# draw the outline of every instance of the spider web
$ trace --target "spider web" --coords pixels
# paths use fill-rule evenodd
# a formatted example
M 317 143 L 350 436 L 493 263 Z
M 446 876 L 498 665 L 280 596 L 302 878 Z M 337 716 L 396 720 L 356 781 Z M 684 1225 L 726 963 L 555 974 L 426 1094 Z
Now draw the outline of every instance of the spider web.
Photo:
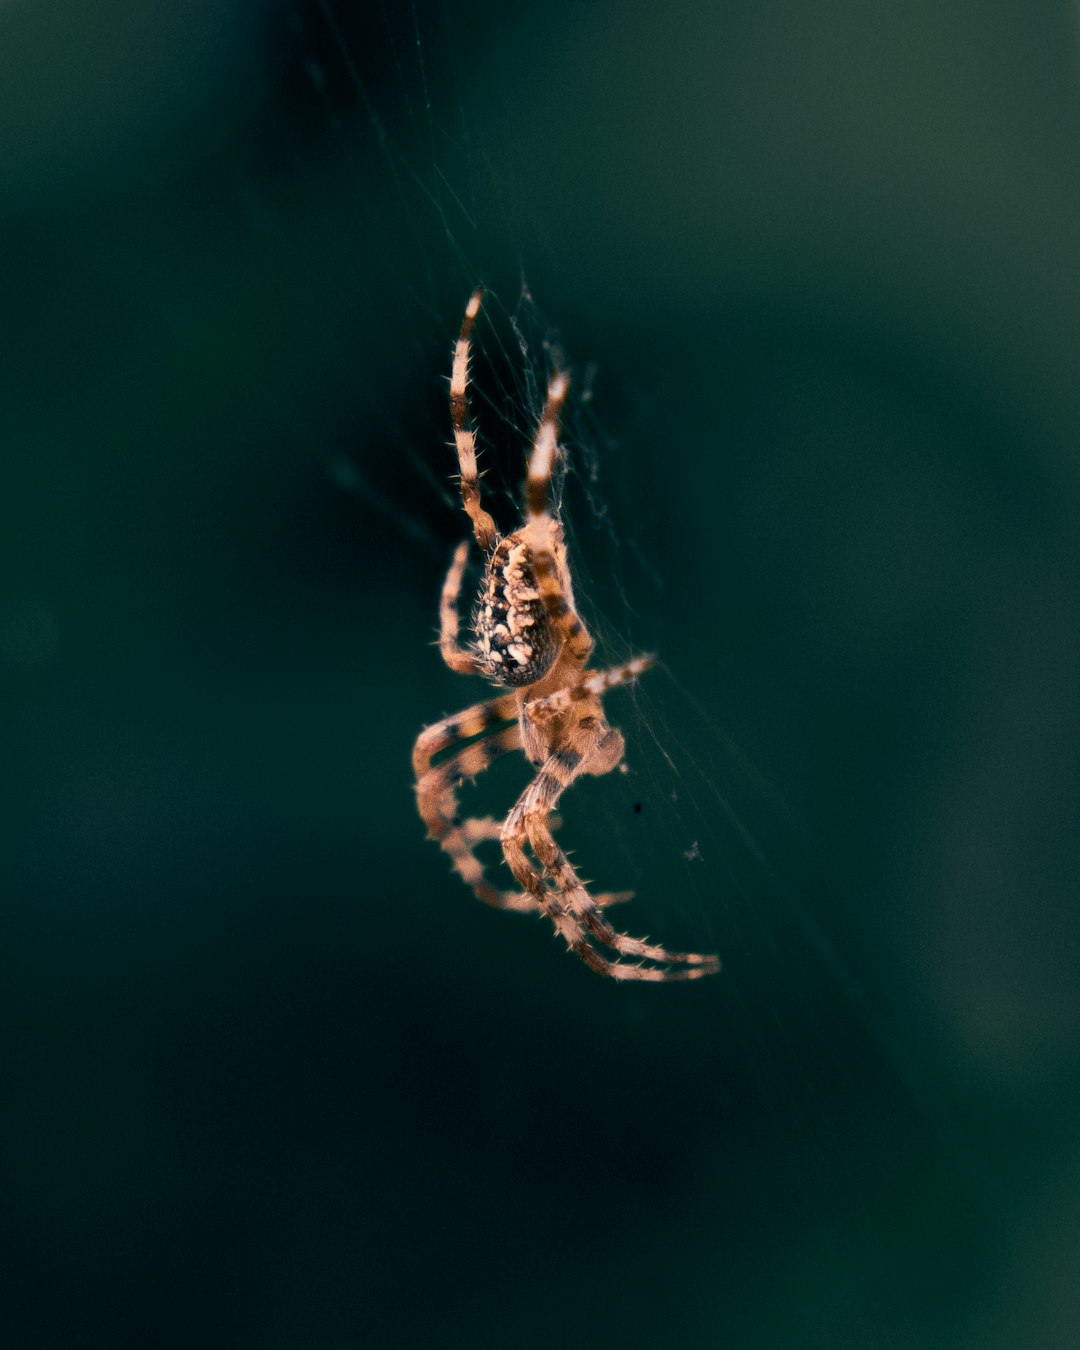
M 500 126 L 513 101 L 496 21 L 480 54 L 448 15 L 381 14 L 390 65 L 375 76 L 357 69 L 358 38 L 342 28 L 342 10 L 321 2 L 309 17 L 306 40 L 346 73 L 335 83 L 308 59 L 316 84 L 355 106 L 343 120 L 345 156 L 361 155 L 376 183 L 364 248 L 386 249 L 392 314 L 381 317 L 422 389 L 423 416 L 404 419 L 384 394 L 378 398 L 398 468 L 388 485 L 383 453 L 339 457 L 337 480 L 354 488 L 363 513 L 381 514 L 403 539 L 430 545 L 431 567 L 417 593 L 434 598 L 450 543 L 463 533 L 445 403 L 448 356 L 465 296 L 480 281 L 488 288 L 475 340 L 471 393 L 487 504 L 505 531 L 517 521 L 524 464 L 553 365 L 571 369 L 572 391 L 554 493 L 568 535 L 578 603 L 599 644 L 594 664 L 615 664 L 644 649 L 660 652 L 660 666 L 637 686 L 607 697 L 608 716 L 628 737 L 624 772 L 575 784 L 560 805 L 559 838 L 597 889 L 634 888 L 635 901 L 613 913 L 618 926 L 672 945 L 721 952 L 724 972 L 698 1000 L 661 1008 L 648 992 L 619 990 L 603 1036 L 617 1026 L 670 1068 L 660 1131 L 697 1158 L 693 1186 L 702 1207 L 681 1236 L 711 1273 L 696 1289 L 691 1337 L 739 1323 L 759 1329 L 756 1344 L 791 1345 L 811 1327 L 830 1344 L 905 1345 L 923 1342 L 909 1290 L 920 1274 L 896 1270 L 895 1253 L 872 1237 L 891 1201 L 879 1151 L 865 1148 L 864 1131 L 885 1128 L 902 1170 L 927 1157 L 932 1184 L 953 1190 L 958 1212 L 966 1212 L 963 1153 L 938 1096 L 876 1005 L 830 928 L 858 927 L 840 869 L 728 727 L 733 716 L 755 737 L 755 714 L 722 643 L 726 609 L 735 599 L 714 567 L 690 581 L 680 552 L 709 563 L 711 540 L 687 538 L 679 499 L 694 490 L 694 460 L 726 456 L 697 433 L 695 445 L 670 447 L 672 392 L 639 350 L 626 370 L 604 348 L 611 331 L 592 325 L 544 240 L 545 188 L 537 184 L 526 219 L 513 209 L 523 194 L 505 183 L 528 173 Z M 793 1236 L 776 1257 L 800 1291 L 787 1315 L 762 1312 L 772 1276 L 753 1261 L 733 1263 L 750 1294 L 743 1304 L 726 1279 L 722 1319 L 705 1292 L 739 1240 L 755 1241 L 755 1224 L 715 1225 L 702 1214 L 757 1210 L 764 1194 L 767 1209 Z M 463 797 L 469 813 L 501 815 L 530 774 L 518 760 L 500 764 Z M 436 673 L 416 718 L 426 723 L 482 695 Z M 564 1015 L 593 1020 L 604 990 L 575 991 Z M 543 935 L 506 932 L 518 960 L 528 939 L 548 964 L 554 956 Z M 395 227 L 417 242 L 403 272 Z M 469 903 L 453 879 L 436 903 Z M 499 962 L 498 939 L 488 935 L 484 960 Z M 730 1173 L 747 1165 L 745 1191 Z M 636 279 L 624 283 L 632 307 Z M 418 646 L 416 663 L 435 661 Z M 636 330 L 651 337 L 647 315 Z M 498 872 L 497 848 L 485 860 Z
M 985 972 L 965 957 L 969 869 L 993 870 L 974 781 L 1011 840 L 1010 752 L 984 730 L 1001 701 L 990 674 L 967 677 L 979 638 L 1001 643 L 1055 720 L 1052 746 L 1033 717 L 1012 731 L 1068 807 L 1071 766 L 1056 758 L 1075 713 L 1070 483 L 1073 426 L 1036 345 L 1020 379 L 1001 353 L 950 402 L 940 372 L 965 347 L 951 311 L 1010 336 L 1041 279 L 989 300 L 1000 279 L 962 291 L 958 264 L 936 277 L 951 314 L 921 327 L 911 279 L 928 239 L 882 226 L 877 142 L 851 152 L 874 191 L 849 199 L 848 159 L 807 178 L 815 125 L 776 111 L 815 74 L 828 93 L 877 69 L 830 51 L 830 28 L 792 6 L 532 7 L 301 0 L 197 7 L 207 27 L 116 0 L 87 25 L 87 68 L 49 29 L 64 5 L 1 6 L 100 95 L 96 121 L 68 82 L 2 183 L 10 248 L 0 337 L 6 549 L 25 547 L 0 610 L 0 671 L 21 694 L 3 729 L 13 757 L 4 820 L 29 842 L 4 890 L 19 897 L 3 986 L 17 1034 L 7 1070 L 12 1288 L 23 1290 L 12 1344 L 159 1344 L 168 1306 L 177 1344 L 852 1347 L 1048 1346 L 1072 1306 L 1074 1134 L 1075 965 L 1068 942 L 1013 944 L 1008 912 L 986 907 Z M 407 760 L 416 732 L 491 692 L 443 667 L 435 644 L 438 589 L 464 528 L 446 398 L 452 345 L 469 292 L 483 282 L 471 385 L 486 503 L 504 530 L 517 521 L 526 459 L 553 366 L 572 373 L 554 495 L 568 538 L 576 596 L 604 666 L 655 651 L 658 665 L 604 702 L 627 744 L 624 771 L 577 782 L 559 803 L 558 839 L 595 890 L 636 892 L 610 915 L 629 934 L 721 956 L 720 975 L 685 987 L 629 988 L 595 977 L 562 951 L 546 923 L 483 909 L 421 833 Z M 936 156 L 955 90 L 935 105 L 941 8 L 915 6 L 889 53 L 921 73 L 896 140 Z M 970 119 L 989 139 L 934 170 L 950 184 L 1026 144 L 996 103 Z M 510 755 L 461 792 L 466 812 L 501 818 L 532 774 Z M 85 194 L 38 147 L 72 128 L 97 151 Z M 1011 1019 L 981 993 L 1007 970 L 1024 1016 Z M 960 233 L 972 258 L 1000 198 L 996 175 L 984 209 Z M 899 750 L 935 727 L 919 699 L 942 686 L 937 747 Z M 1032 387 L 1034 437 L 1016 417 L 1007 380 Z M 1015 220 L 1000 253 L 1044 256 Z M 1044 1160 L 1009 1169 L 1026 1127 Z M 1007 86 L 1031 16 L 1002 48 Z M 1070 120 L 1059 107 L 1037 127 L 1041 145 Z M 1002 595 L 1017 619 L 1011 645 L 997 630 Z M 1041 873 L 1024 908 L 1053 904 Z M 776 221 L 811 202 L 791 239 Z M 496 847 L 484 846 L 492 877 L 509 884 Z M 980 770 L 983 744 L 1000 752 L 999 772 Z

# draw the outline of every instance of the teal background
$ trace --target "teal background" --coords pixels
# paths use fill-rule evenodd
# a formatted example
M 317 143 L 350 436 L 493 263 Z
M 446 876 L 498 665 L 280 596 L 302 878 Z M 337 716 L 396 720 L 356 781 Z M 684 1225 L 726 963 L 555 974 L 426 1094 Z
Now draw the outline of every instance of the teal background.
M 1046 3 L 827 3 L 428 5 L 397 15 L 346 3 L 0 4 L 0 793 L 3 1343 L 14 1347 L 303 1346 L 1073 1347 L 1080 1332 L 1080 1052 L 1077 786 L 1080 563 L 1080 48 L 1075 7 Z M 451 496 L 445 377 L 464 298 L 480 278 L 491 288 L 479 359 L 494 500 L 506 510 L 551 323 L 592 400 L 571 418 L 566 498 L 586 610 L 610 660 L 655 647 L 665 667 L 608 705 L 629 740 L 630 774 L 583 785 L 565 805 L 566 838 L 600 888 L 636 887 L 628 929 L 722 953 L 719 979 L 691 988 L 618 989 L 567 959 L 542 928 L 482 910 L 420 834 L 407 763 L 419 727 L 483 694 L 442 667 L 431 644 L 439 584 L 462 521 Z M 493 811 L 525 780 L 509 765 L 480 798 Z

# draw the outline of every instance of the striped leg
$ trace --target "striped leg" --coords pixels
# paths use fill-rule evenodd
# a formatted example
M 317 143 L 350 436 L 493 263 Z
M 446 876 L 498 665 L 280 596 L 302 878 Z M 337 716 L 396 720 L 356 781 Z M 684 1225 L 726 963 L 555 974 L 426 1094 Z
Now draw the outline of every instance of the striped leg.
M 550 380 L 546 402 L 533 445 L 526 480 L 526 508 L 527 538 L 538 589 L 555 631 L 562 636 L 571 654 L 583 664 L 592 650 L 593 642 L 574 606 L 568 576 L 563 568 L 561 576 L 558 555 L 562 549 L 561 529 L 551 515 L 549 499 L 550 484 L 556 461 L 560 416 L 568 387 L 568 375 L 560 370 Z
M 582 738 L 576 751 L 568 748 L 552 753 L 507 818 L 502 837 L 504 855 L 517 881 L 538 903 L 572 951 L 596 972 L 621 980 L 669 981 L 695 979 L 715 972 L 720 964 L 715 956 L 693 953 L 678 953 L 615 930 L 602 913 L 551 834 L 548 818 L 563 791 L 583 772 L 589 772 L 589 760 L 593 755 L 607 759 L 606 747 L 614 733 L 600 718 L 584 717 L 579 724 Z M 555 889 L 546 888 L 543 876 L 530 864 L 523 848 L 526 841 Z M 598 949 L 597 943 L 616 953 L 615 960 Z
M 430 834 L 449 855 L 455 869 L 481 900 L 495 907 L 536 911 L 537 905 L 532 896 L 498 890 L 485 879 L 483 866 L 474 851 L 479 843 L 499 837 L 501 825 L 493 819 L 462 819 L 457 808 L 456 788 L 462 778 L 473 777 L 506 752 L 520 747 L 520 731 L 517 721 L 494 736 L 477 741 L 432 768 L 433 757 L 463 741 L 479 736 L 517 715 L 517 699 L 511 693 L 479 704 L 424 730 L 415 744 L 413 759 L 419 812 Z
M 540 725 L 568 710 L 573 704 L 592 698 L 598 698 L 608 690 L 633 680 L 655 663 L 655 655 L 649 654 L 633 658 L 624 664 L 602 670 L 585 672 L 585 677 L 577 684 L 526 704 L 525 711 L 530 721 Z
M 486 879 L 483 864 L 474 852 L 480 843 L 500 837 L 501 824 L 492 817 L 470 819 L 461 817 L 455 790 L 462 779 L 474 777 L 503 755 L 520 747 L 520 728 L 514 724 L 457 752 L 417 778 L 418 811 L 428 828 L 429 837 L 435 839 L 449 856 L 456 871 L 482 902 L 496 908 L 535 912 L 539 907 L 535 898 L 527 893 L 500 890 Z
M 460 742 L 482 735 L 500 724 L 518 718 L 517 698 L 511 692 L 474 705 L 423 730 L 415 743 L 412 760 L 414 773 L 418 781 L 429 770 L 435 757 Z
M 461 818 L 455 790 L 462 778 L 474 777 L 506 752 L 520 748 L 520 730 L 517 722 L 496 734 L 472 743 L 432 768 L 432 760 L 439 754 L 468 739 L 481 735 L 517 715 L 516 697 L 511 693 L 474 706 L 423 731 L 415 744 L 413 758 L 419 812 L 430 834 L 449 855 L 457 872 L 483 902 L 497 908 L 536 913 L 540 905 L 529 893 L 499 890 L 485 879 L 483 865 L 474 853 L 477 844 L 501 839 L 504 823 L 493 818 Z M 598 905 L 615 904 L 632 898 L 633 891 L 606 893 L 595 898 Z
M 460 620 L 458 606 L 463 577 L 468 554 L 468 541 L 464 540 L 457 546 L 444 582 L 440 599 L 440 652 L 446 664 L 452 669 L 460 673 L 477 673 L 477 667 L 472 655 L 459 644 L 459 630 Z
M 482 549 L 489 552 L 498 536 L 493 518 L 482 506 L 478 478 L 475 437 L 471 424 L 468 390 L 469 362 L 471 351 L 471 331 L 482 301 L 482 289 L 477 289 L 470 296 L 454 351 L 450 387 L 450 399 L 454 436 L 459 463 L 462 504 L 471 521 L 476 539 Z

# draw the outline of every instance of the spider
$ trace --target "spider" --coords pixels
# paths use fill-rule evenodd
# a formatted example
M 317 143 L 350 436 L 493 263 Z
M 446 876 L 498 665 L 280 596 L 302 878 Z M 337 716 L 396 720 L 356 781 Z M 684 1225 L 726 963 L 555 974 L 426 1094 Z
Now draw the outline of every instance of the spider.
M 603 912 L 604 907 L 630 898 L 632 892 L 590 894 L 554 838 L 551 817 L 562 793 L 583 773 L 598 776 L 611 772 L 624 758 L 624 737 L 606 722 L 601 699 L 607 691 L 637 678 L 656 658 L 645 654 L 608 669 L 588 669 L 594 643 L 575 607 L 562 525 L 550 503 L 550 484 L 557 457 L 560 414 L 568 389 L 568 373 L 557 369 L 552 376 L 528 463 L 523 525 L 504 537 L 482 504 L 468 393 L 471 334 L 483 298 L 480 288 L 469 299 L 454 350 L 450 388 L 451 417 L 459 464 L 461 500 L 486 563 L 472 615 L 474 642 L 460 645 L 458 603 L 469 550 L 468 538 L 457 546 L 441 592 L 439 649 L 446 664 L 456 672 L 480 674 L 507 691 L 426 728 L 416 742 L 413 756 L 419 812 L 431 836 L 447 852 L 456 870 L 481 901 L 499 909 L 546 914 L 571 951 L 596 972 L 621 980 L 667 981 L 699 978 L 719 969 L 716 956 L 674 951 L 615 930 Z M 538 771 L 503 821 L 461 817 L 455 788 L 510 751 L 521 750 Z M 475 849 L 481 842 L 498 840 L 519 890 L 501 890 L 487 879 Z

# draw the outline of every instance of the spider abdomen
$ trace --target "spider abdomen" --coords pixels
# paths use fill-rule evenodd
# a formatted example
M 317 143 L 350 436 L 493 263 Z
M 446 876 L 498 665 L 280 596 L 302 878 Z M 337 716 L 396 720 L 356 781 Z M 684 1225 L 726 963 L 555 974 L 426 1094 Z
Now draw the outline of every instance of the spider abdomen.
M 471 650 L 484 675 L 494 682 L 514 686 L 526 686 L 537 682 L 552 666 L 558 653 L 558 644 L 537 583 L 528 546 L 520 530 L 498 542 L 489 559 L 473 615 L 474 643 Z

